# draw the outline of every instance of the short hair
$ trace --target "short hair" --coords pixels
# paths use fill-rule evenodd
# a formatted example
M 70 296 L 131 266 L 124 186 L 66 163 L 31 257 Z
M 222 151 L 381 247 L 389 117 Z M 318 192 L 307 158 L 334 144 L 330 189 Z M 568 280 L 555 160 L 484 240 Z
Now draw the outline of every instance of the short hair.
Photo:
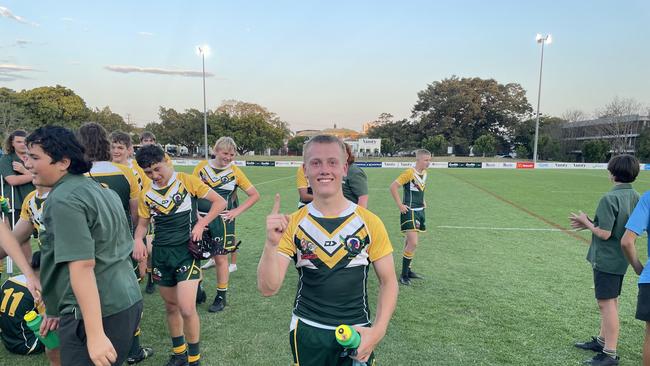
M 166 160 L 165 153 L 162 148 L 157 145 L 147 145 L 140 148 L 136 153 L 135 157 L 138 164 L 141 168 L 145 169 L 150 167 L 155 164 L 163 162 Z
M 346 143 L 344 143 L 347 155 L 347 161 L 348 165 L 350 165 L 354 163 L 355 159 L 355 157 L 353 153 L 350 145 Z
M 432 156 L 431 152 L 429 150 L 425 149 L 419 149 L 415 151 L 415 154 L 416 158 L 420 158 L 422 156 Z
M 110 148 L 110 142 L 109 142 L 106 130 L 99 124 L 94 122 L 87 122 L 81 126 L 78 132 L 80 142 L 85 147 L 86 157 L 89 161 L 111 161 Z
M 637 158 L 628 154 L 621 154 L 613 157 L 609 160 L 607 168 L 616 182 L 623 183 L 629 183 L 634 182 L 639 173 L 640 168 L 640 164 Z
M 37 129 L 27 137 L 26 142 L 28 147 L 35 145 L 39 145 L 44 152 L 51 158 L 53 163 L 59 162 L 65 158 L 70 159 L 70 164 L 68 168 L 68 173 L 79 175 L 89 172 L 93 163 L 86 160 L 84 147 L 80 144 L 75 135 L 72 131 L 63 127 L 47 125 Z
M 15 147 L 14 149 L 13 144 L 15 137 L 25 137 L 27 136 L 27 132 L 23 130 L 16 130 L 9 134 L 5 140 L 4 147 L 5 145 L 5 151 L 7 154 L 11 154 L 15 152 Z
M 41 258 L 41 252 L 39 251 L 37 251 L 32 254 L 31 263 L 31 268 L 37 270 L 40 268 Z
M 225 149 L 232 148 L 236 153 L 237 149 L 237 146 L 235 142 L 232 138 L 227 136 L 222 136 L 224 137 L 221 137 L 216 141 L 214 146 L 214 150 L 221 149 Z
M 156 141 L 156 137 L 155 136 L 152 132 L 148 131 L 144 131 L 140 136 L 140 142 L 141 142 L 145 139 L 151 139 L 154 141 Z
M 340 148 L 341 152 L 342 161 L 347 161 L 347 156 L 345 144 L 337 137 L 333 135 L 316 135 L 309 139 L 305 144 L 303 148 L 303 160 L 306 162 L 307 153 L 312 144 L 336 144 Z
M 132 147 L 132 143 L 131 136 L 130 135 L 124 132 L 120 131 L 113 131 L 109 136 L 110 141 L 113 143 L 120 143 L 124 145 L 128 148 Z

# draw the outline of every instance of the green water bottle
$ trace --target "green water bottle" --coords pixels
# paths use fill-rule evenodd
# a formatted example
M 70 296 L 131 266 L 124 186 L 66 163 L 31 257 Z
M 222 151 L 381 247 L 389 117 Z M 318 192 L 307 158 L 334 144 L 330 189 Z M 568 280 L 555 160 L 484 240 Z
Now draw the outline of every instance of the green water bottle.
M 8 215 L 9 215 L 10 211 L 9 200 L 6 198 L 2 196 L 0 196 L 0 211 L 5 214 Z
M 42 342 L 46 348 L 50 349 L 54 349 L 59 347 L 59 339 L 57 333 L 54 331 L 49 331 L 45 337 L 40 336 L 40 327 L 42 322 L 42 318 L 39 314 L 34 311 L 30 311 L 24 315 L 24 320 L 26 321 L 27 325 Z
M 335 331 L 335 336 L 339 344 L 350 351 L 349 355 L 352 356 L 356 355 L 356 350 L 359 346 L 361 341 L 361 337 L 359 333 L 353 328 L 347 325 L 339 325 Z M 365 361 L 364 363 L 354 360 L 353 362 L 353 366 L 364 366 L 366 365 Z

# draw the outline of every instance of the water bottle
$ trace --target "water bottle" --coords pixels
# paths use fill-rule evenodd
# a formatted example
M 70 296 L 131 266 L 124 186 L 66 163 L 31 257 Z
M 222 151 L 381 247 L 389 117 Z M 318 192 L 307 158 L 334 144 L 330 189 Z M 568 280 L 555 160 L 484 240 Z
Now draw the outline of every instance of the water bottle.
M 24 315 L 24 320 L 26 321 L 27 325 L 41 341 L 47 349 L 53 349 L 59 347 L 59 339 L 57 333 L 54 331 L 49 331 L 45 337 L 40 336 L 40 327 L 42 322 L 42 318 L 39 314 L 34 311 L 30 311 Z
M 356 355 L 356 350 L 359 346 L 361 341 L 361 337 L 359 333 L 353 328 L 347 325 L 339 325 L 335 331 L 335 336 L 339 344 L 348 350 L 352 350 L 349 355 L 352 356 Z M 366 366 L 367 363 L 354 360 L 352 366 Z
M 10 211 L 9 200 L 6 198 L 2 196 L 0 196 L 0 211 L 5 214 L 8 215 L 9 215 Z

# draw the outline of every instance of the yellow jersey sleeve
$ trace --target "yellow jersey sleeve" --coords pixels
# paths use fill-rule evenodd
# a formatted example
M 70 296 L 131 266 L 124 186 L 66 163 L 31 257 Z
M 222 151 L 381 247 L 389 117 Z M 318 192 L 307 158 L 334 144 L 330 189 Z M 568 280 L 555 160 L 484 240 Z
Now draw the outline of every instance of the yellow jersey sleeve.
M 140 176 L 140 177 L 142 184 L 143 189 L 147 187 L 151 184 L 151 180 L 146 174 L 143 169 L 139 166 L 135 160 L 133 160 L 133 168 L 137 171 Z
M 404 171 L 399 175 L 395 181 L 399 183 L 397 184 L 403 185 L 407 183 L 413 179 L 413 169 L 409 168 Z
M 237 184 L 242 190 L 246 191 L 250 188 L 254 186 L 240 168 L 232 164 L 232 168 L 236 178 Z
M 207 161 L 204 160 L 200 162 L 197 164 L 192 173 L 193 176 L 200 177 L 200 173 L 207 164 Z
M 297 253 L 296 247 L 294 243 L 294 239 L 299 223 L 304 216 L 303 210 L 305 212 L 307 211 L 302 209 L 291 214 L 287 229 L 285 231 L 281 239 L 277 249 L 278 253 L 282 254 L 292 259 Z
M 296 175 L 296 185 L 298 189 L 303 188 L 307 188 L 309 187 L 309 183 L 305 175 L 303 167 L 302 166 L 298 168 Z
M 211 189 L 196 176 L 183 173 L 178 173 L 178 179 L 180 179 L 185 186 L 189 193 L 199 198 L 205 198 Z
M 138 201 L 138 216 L 143 217 L 141 218 L 149 219 L 151 216 L 149 209 L 149 208 L 146 204 L 146 197 L 147 189 L 146 189 L 142 191 L 141 190 Z
M 34 191 L 31 192 L 25 197 L 21 207 L 20 218 L 24 220 L 29 222 L 31 221 L 30 214 L 30 208 L 29 203 L 36 193 L 35 189 Z
M 137 178 L 133 172 L 130 168 L 124 165 L 120 164 L 113 164 L 119 168 L 127 180 L 129 184 L 130 191 L 129 200 L 138 199 L 141 190 Z
M 360 212 L 366 223 L 368 231 L 370 235 L 371 242 L 368 248 L 369 261 L 373 262 L 393 252 L 393 248 L 391 243 L 385 226 L 379 217 L 367 210 L 360 208 L 362 212 Z

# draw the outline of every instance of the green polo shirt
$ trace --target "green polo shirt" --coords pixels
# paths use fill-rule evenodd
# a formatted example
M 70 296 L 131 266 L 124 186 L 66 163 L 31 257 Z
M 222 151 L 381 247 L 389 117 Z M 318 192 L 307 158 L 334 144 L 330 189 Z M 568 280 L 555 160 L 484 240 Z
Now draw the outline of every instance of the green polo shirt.
M 364 171 L 355 164 L 353 162 L 348 168 L 348 173 L 346 177 L 344 177 L 342 184 L 343 193 L 345 198 L 357 204 L 360 196 L 367 195 L 368 193 L 367 177 Z
M 598 205 L 594 219 L 594 225 L 603 230 L 611 231 L 611 237 L 607 240 L 603 240 L 592 234 L 592 240 L 587 255 L 587 260 L 591 263 L 593 268 L 599 271 L 614 274 L 624 275 L 627 269 L 628 263 L 622 251 L 620 242 L 625 230 L 625 226 L 634 208 L 639 200 L 639 195 L 632 187 L 630 183 L 622 183 L 616 185 L 602 197 Z
M 41 231 L 41 273 L 42 293 L 48 315 L 57 316 L 74 313 L 77 319 L 81 319 L 81 312 L 71 286 L 68 266 L 69 262 L 84 260 L 95 260 L 94 272 L 100 299 L 102 317 L 110 316 L 127 309 L 142 299 L 139 287 L 131 263 L 130 256 L 133 246 L 133 241 L 120 199 L 115 192 L 82 175 L 67 174 L 58 181 L 49 194 L 43 213 Z
M 15 175 L 19 175 L 13 168 L 12 162 L 23 162 L 16 153 L 13 153 L 2 156 L 0 159 L 0 173 L 3 177 Z M 11 202 L 12 206 L 19 210 L 20 210 L 25 197 L 31 192 L 35 190 L 34 186 L 31 182 L 17 186 L 14 186 L 14 202 Z M 11 197 L 11 186 L 4 179 L 4 197 Z

